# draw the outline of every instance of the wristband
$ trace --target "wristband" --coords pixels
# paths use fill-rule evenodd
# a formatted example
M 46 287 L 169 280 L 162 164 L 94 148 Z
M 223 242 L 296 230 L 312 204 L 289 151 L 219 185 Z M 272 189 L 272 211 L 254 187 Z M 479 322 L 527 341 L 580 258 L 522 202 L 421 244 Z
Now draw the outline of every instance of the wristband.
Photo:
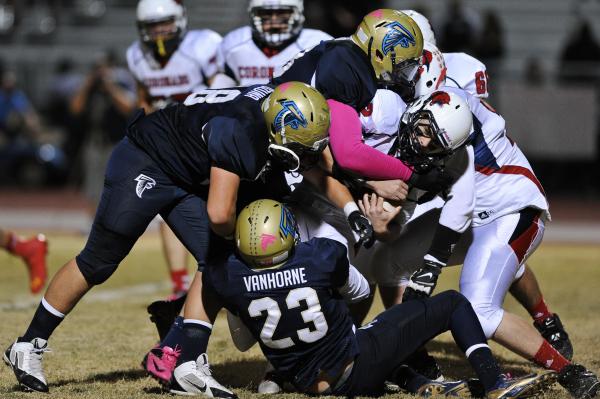
M 357 205 L 353 200 L 352 202 L 348 202 L 348 203 L 344 205 L 343 211 L 346 217 L 348 218 L 350 214 L 356 211 L 359 211 L 359 209 Z

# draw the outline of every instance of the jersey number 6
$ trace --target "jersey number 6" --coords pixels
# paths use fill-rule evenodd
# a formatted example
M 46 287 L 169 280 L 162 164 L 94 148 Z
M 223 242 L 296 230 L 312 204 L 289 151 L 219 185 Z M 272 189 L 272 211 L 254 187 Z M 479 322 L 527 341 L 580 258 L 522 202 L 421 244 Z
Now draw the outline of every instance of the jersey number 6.
M 326 335 L 328 329 L 328 325 L 324 315 L 321 311 L 319 300 L 316 292 L 313 288 L 307 287 L 292 289 L 286 297 L 286 304 L 288 309 L 293 309 L 299 307 L 301 301 L 305 301 L 308 308 L 300 313 L 305 323 L 313 323 L 315 330 L 311 331 L 308 327 L 296 331 L 299 339 L 304 342 L 309 343 L 317 341 Z M 268 313 L 260 334 L 260 338 L 266 346 L 276 349 L 284 349 L 293 346 L 294 342 L 291 337 L 273 340 L 273 336 L 282 314 L 278 303 L 270 297 L 265 297 L 251 301 L 248 309 L 249 315 L 254 318 L 262 316 L 264 311 Z

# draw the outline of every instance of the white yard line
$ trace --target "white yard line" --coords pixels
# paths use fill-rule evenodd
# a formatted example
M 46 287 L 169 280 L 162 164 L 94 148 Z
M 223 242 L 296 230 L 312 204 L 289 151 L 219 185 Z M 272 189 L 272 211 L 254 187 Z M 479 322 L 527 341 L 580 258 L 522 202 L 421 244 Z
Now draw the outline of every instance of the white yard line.
M 141 295 L 148 295 L 168 290 L 168 283 L 150 283 L 148 284 L 142 284 L 113 289 L 101 289 L 93 290 L 82 299 L 83 302 L 91 303 L 108 302 L 135 297 Z M 0 311 L 19 310 L 24 310 L 37 307 L 42 297 L 37 296 L 30 296 L 20 295 L 15 297 L 10 301 L 0 302 Z M 156 299 L 161 299 L 157 297 Z

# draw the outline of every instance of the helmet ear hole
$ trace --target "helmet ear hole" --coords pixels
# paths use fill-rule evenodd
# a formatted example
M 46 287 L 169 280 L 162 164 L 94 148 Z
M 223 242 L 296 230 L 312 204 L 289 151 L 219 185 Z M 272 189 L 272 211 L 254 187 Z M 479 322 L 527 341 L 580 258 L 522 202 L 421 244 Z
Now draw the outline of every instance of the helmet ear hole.
M 376 58 L 380 60 L 381 61 L 383 61 L 384 57 L 382 52 L 378 49 L 376 49 L 375 54 Z

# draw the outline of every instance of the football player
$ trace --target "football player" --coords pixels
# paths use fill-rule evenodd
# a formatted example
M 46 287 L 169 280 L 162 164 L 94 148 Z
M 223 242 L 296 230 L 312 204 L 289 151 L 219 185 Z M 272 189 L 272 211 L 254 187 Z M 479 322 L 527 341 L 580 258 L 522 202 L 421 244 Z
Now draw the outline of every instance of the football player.
M 454 207 L 445 219 L 446 205 L 438 198 L 417 206 L 411 219 L 397 241 L 384 248 L 389 251 L 383 262 L 391 263 L 397 271 L 409 271 L 412 265 L 421 263 L 422 267 L 412 275 L 404 296 L 404 300 L 425 297 L 431 294 L 443 267 L 449 264 L 463 264 L 460 285 L 461 291 L 473 305 L 486 336 L 541 366 L 559 372 L 559 381 L 574 397 L 593 397 L 600 385 L 596 376 L 581 365 L 573 364 L 548 343 L 536 329 L 517 316 L 504 310 L 501 304 L 520 267 L 539 245 L 543 236 L 544 224 L 549 217 L 545 195 L 527 160 L 515 143 L 506 136 L 504 120 L 484 102 L 460 89 L 444 87 L 430 95 L 437 102 L 440 93 L 448 93 L 451 105 L 453 98 L 459 98 L 473 114 L 473 132 L 470 139 L 474 148 L 475 167 L 457 180 L 450 195 L 451 199 L 462 197 L 475 200 L 470 206 L 464 200 L 461 208 Z M 443 143 L 457 123 L 463 123 L 458 112 L 444 113 L 437 112 L 433 99 L 428 105 L 419 100 L 410 105 L 402 117 L 403 126 L 399 136 L 399 157 L 418 167 L 432 155 L 424 150 L 421 124 L 424 119 L 436 129 L 439 143 Z M 468 251 L 450 262 L 453 247 L 459 240 L 461 231 L 450 226 L 458 224 L 466 228 L 471 223 L 467 238 Z M 471 183 L 467 185 L 458 185 L 469 174 Z M 447 240 L 441 240 L 440 231 L 445 231 Z M 364 213 L 374 219 L 367 208 Z M 428 251 L 426 244 L 432 243 Z M 437 82 L 443 85 L 443 78 Z
M 5 230 L 0 228 L 0 246 L 13 255 L 20 257 L 24 262 L 27 268 L 29 276 L 29 286 L 31 293 L 35 294 L 41 291 L 45 284 L 47 276 L 46 258 L 47 252 L 47 241 L 42 233 L 28 239 L 19 236 L 11 231 Z
M 550 310 L 544 299 L 536 278 L 533 271 L 524 263 L 518 272 L 517 278 L 510 288 L 511 293 L 527 310 L 534 320 L 534 324 L 547 341 L 567 358 L 571 359 L 573 355 L 573 347 L 558 315 Z M 489 94 L 488 77 L 485 65 L 477 59 L 465 53 L 443 53 L 446 70 L 446 86 L 460 88 L 476 97 L 487 98 Z M 421 29 L 424 41 L 436 45 L 435 35 L 428 20 L 421 14 L 413 10 L 401 10 L 414 20 Z
M 221 87 L 239 84 L 243 86 L 266 83 L 273 78 L 274 74 L 279 75 L 284 64 L 302 50 L 310 49 L 322 41 L 330 40 L 331 36 L 318 30 L 304 28 L 303 0 L 250 0 L 248 7 L 250 18 L 250 26 L 244 26 L 232 31 L 225 36 L 219 47 L 218 56 L 219 69 L 229 80 L 220 75 L 215 79 L 222 80 L 218 83 Z
M 282 75 L 273 78 L 275 83 L 296 80 L 311 84 L 330 100 L 331 115 L 330 148 L 339 167 L 362 176 L 383 180 L 401 179 L 426 190 L 449 186 L 451 177 L 438 170 L 433 170 L 426 174 L 413 173 L 411 169 L 399 160 L 385 155 L 363 143 L 358 112 L 370 103 L 379 85 L 393 84 L 397 86 L 409 85 L 413 80 L 419 65 L 423 44 L 421 33 L 415 22 L 408 16 L 398 11 L 381 8 L 366 15 L 351 38 L 326 41 L 309 50 L 300 53 L 284 66 Z
M 127 49 L 127 60 L 129 69 L 136 79 L 137 85 L 137 106 L 144 108 L 147 114 L 174 102 L 181 102 L 194 91 L 208 87 L 217 71 L 216 52 L 221 39 L 220 35 L 208 29 L 187 31 L 187 19 L 186 12 L 181 2 L 174 0 L 140 0 L 137 6 L 137 25 L 140 38 Z M 172 284 L 173 297 L 179 296 L 186 291 L 189 285 L 187 269 L 188 252 L 164 221 L 160 222 L 160 234 Z
M 488 398 L 515 398 L 538 391 L 555 380 L 552 372 L 512 379 L 502 374 L 490 350 L 472 307 L 462 295 L 454 291 L 448 291 L 434 297 L 394 306 L 357 330 L 350 317 L 344 298 L 352 295 L 356 272 L 349 265 L 345 246 L 336 241 L 325 238 L 316 238 L 297 244 L 298 231 L 292 213 L 281 203 L 271 200 L 257 200 L 244 208 L 237 219 L 235 238 L 237 252 L 218 264 L 212 264 L 205 269 L 203 294 L 207 301 L 215 300 L 240 317 L 260 346 L 264 354 L 279 374 L 291 382 L 298 391 L 313 395 L 371 396 L 383 394 L 385 379 L 394 379 L 403 360 L 421 345 L 445 331 L 450 331 L 485 387 L 485 392 Z M 419 387 L 422 395 L 445 394 L 457 396 L 467 390 L 466 383 L 440 384 L 429 382 Z M 214 320 L 216 312 L 208 316 Z
M 140 112 L 127 128 L 127 135 L 115 148 L 107 166 L 103 195 L 87 242 L 81 253 L 66 263 L 53 278 L 28 328 L 4 353 L 4 361 L 11 366 L 21 387 L 27 390 L 47 392 L 48 387 L 42 368 L 42 354 L 48 350 L 47 341 L 54 330 L 77 303 L 94 285 L 101 284 L 110 277 L 155 216 L 160 214 L 198 261 L 199 271 L 191 285 L 201 291 L 201 271 L 205 261 L 210 230 L 223 237 L 233 237 L 237 202 L 242 206 L 259 193 L 277 197 L 287 192 L 283 171 L 309 167 L 304 159 L 312 160 L 326 147 L 329 122 L 329 109 L 323 96 L 310 86 L 297 82 L 289 82 L 274 89 L 269 86 L 255 86 L 243 89 L 203 90 L 193 93 L 183 103 L 157 111 L 147 116 Z M 190 353 L 196 359 L 196 350 L 205 351 L 211 326 L 207 321 L 189 317 L 184 324 L 181 361 L 186 362 Z M 203 380 L 203 393 L 213 396 L 232 397 L 232 393 L 213 379 L 206 367 L 187 369 L 194 381 Z M 189 309 L 205 314 L 199 293 L 197 300 L 186 303 L 186 316 Z M 187 350 L 188 341 L 192 342 L 193 350 Z

